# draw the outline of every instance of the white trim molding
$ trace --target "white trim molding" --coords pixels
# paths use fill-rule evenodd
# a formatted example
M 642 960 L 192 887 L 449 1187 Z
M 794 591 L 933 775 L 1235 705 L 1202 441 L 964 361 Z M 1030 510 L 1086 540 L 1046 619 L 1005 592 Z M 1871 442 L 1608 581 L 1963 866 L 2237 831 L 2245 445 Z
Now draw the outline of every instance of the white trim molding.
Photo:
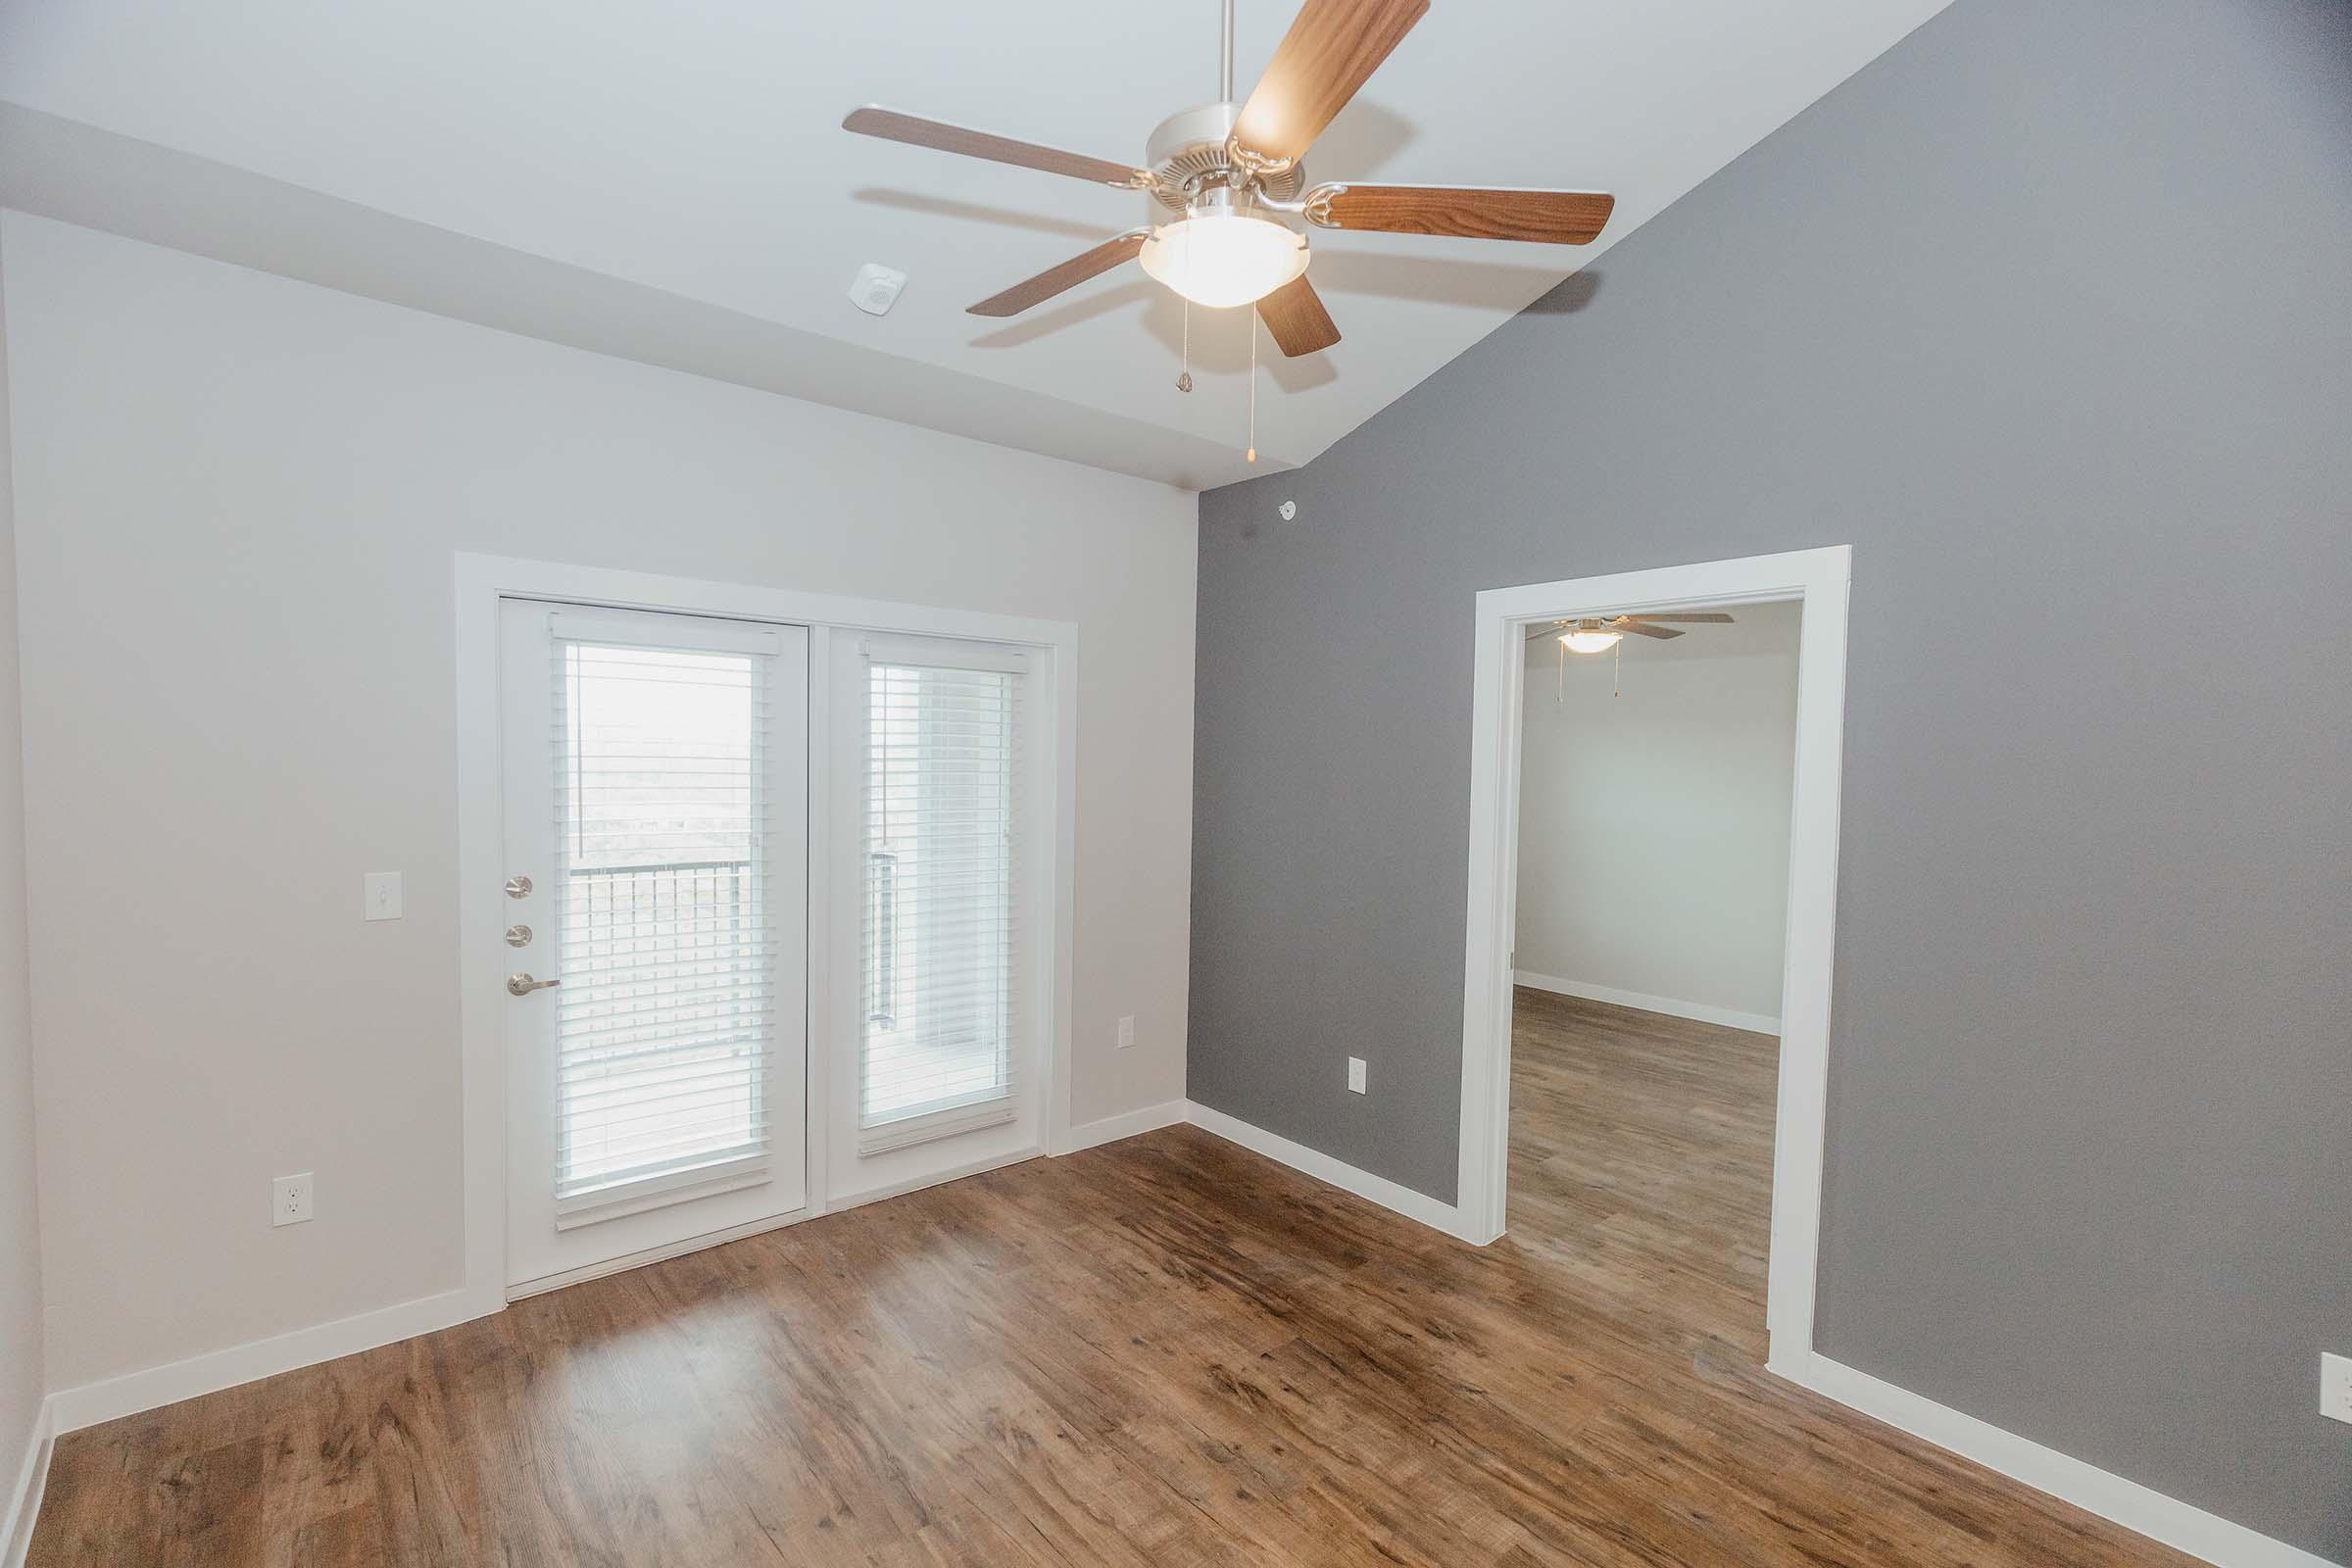
M 1459 1207 L 1355 1167 L 1327 1154 L 1199 1102 L 1187 1102 L 1187 1121 L 1220 1138 L 1459 1240 L 1479 1244 Z
M 59 1435 L 461 1324 L 503 1307 L 503 1299 L 485 1310 L 474 1293 L 464 1288 L 53 1393 L 50 1396 L 54 1431 Z
M 1176 1100 L 1099 1119 L 1071 1128 L 1065 1145 L 1054 1152 L 1065 1155 L 1189 1121 L 1190 1106 L 1186 1101 Z
M 1775 1036 L 1781 1033 L 1781 1021 L 1777 1017 L 1622 990 L 1520 969 L 1514 972 L 1515 985 L 1620 1006 Z
M 1775 1359 L 1812 1350 L 1823 1169 L 1842 751 L 1850 546 L 1834 547 L 1481 591 L 1473 610 L 1474 674 L 1457 1206 L 1466 1238 L 1484 1245 L 1503 1233 L 1508 1145 L 1511 989 L 1525 627 L 1537 620 L 1801 600 L 1789 871 L 1767 1319 Z
M 26 1439 L 26 1448 L 4 1511 L 0 1511 L 0 1568 L 21 1568 L 25 1561 L 45 1489 L 55 1435 L 55 1396 L 43 1398 Z
M 1919 1439 L 2146 1537 L 2224 1568 L 2337 1568 L 2329 1561 L 1836 1361 L 1810 1349 L 1769 1367 L 1775 1374 Z

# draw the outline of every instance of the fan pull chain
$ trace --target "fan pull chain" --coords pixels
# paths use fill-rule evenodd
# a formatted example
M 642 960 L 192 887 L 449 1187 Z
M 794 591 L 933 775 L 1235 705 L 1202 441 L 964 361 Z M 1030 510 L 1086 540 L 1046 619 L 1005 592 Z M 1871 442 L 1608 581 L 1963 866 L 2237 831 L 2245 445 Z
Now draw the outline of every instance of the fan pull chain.
M 1621 638 L 1618 643 L 1612 645 L 1612 660 L 1613 663 L 1612 678 L 1613 687 L 1612 694 L 1613 699 L 1621 695 L 1621 663 L 1623 643 Z
M 1567 646 L 1564 639 L 1558 640 L 1559 663 L 1555 693 L 1555 705 L 1564 706 L 1565 680 L 1565 672 L 1567 662 Z
M 1254 309 L 1250 309 L 1250 368 L 1249 404 L 1249 443 L 1245 461 L 1253 466 L 1257 458 L 1254 442 L 1254 425 L 1257 385 L 1257 316 Z
M 1180 373 L 1175 384 L 1179 392 L 1188 394 L 1194 389 L 1189 368 L 1190 296 L 1181 296 L 1183 300 L 1183 318 Z M 1186 225 L 1179 228 L 1179 242 L 1184 250 L 1180 265 L 1187 269 L 1185 275 L 1189 276 L 1189 254 L 1190 226 Z
M 1183 305 L 1182 344 L 1180 366 L 1180 374 L 1175 383 L 1179 393 L 1190 393 L 1193 389 L 1193 381 L 1189 368 L 1190 299 L 1186 298 Z

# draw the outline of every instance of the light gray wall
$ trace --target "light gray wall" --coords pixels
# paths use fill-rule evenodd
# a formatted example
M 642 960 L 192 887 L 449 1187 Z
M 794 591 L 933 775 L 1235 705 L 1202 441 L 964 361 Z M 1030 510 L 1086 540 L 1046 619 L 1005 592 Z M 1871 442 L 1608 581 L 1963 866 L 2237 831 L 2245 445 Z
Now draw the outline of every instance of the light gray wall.
M 1837 1358 L 2291 1543 L 2352 1558 L 2352 1431 L 2316 1413 L 2319 1352 L 2352 1346 L 2352 5 L 2292 0 L 1964 0 L 1605 257 L 1596 288 L 1572 280 L 1303 470 L 1207 494 L 1200 516 L 1192 1096 L 1442 1199 L 1452 1196 L 1458 1090 L 1472 593 L 1486 587 L 1844 542 L 1856 549 L 1820 1344 Z M 1344 1092 L 1346 1054 L 1371 1057 L 1371 1096 Z
M 1515 967 L 1528 984 L 1600 988 L 1627 1004 L 1693 1009 L 1739 1028 L 1777 1029 L 1783 982 L 1800 606 L 1788 602 L 1739 607 L 1730 625 L 1699 625 L 1673 641 L 1629 636 L 1616 651 L 1565 658 L 1555 636 L 1531 637 L 1525 646 L 1516 908 L 1512 940 Z
M 5 312 L 0 307 L 0 1521 L 18 1477 L 44 1390 L 44 1354 L 26 953 L 24 858 L 13 472 L 11 466 Z M 10 1544 L 0 1538 L 0 1555 Z
M 1166 486 L 485 329 L 12 212 L 0 216 L 14 374 L 26 809 L 49 1374 L 61 1389 L 432 1295 L 461 1283 L 454 556 L 460 550 L 1073 620 L 1080 626 L 1071 1099 L 1080 1123 L 1163 1103 L 1183 1095 L 1195 502 Z M 270 1228 L 270 1177 L 315 1172 L 315 1221 Z M 358 887 L 367 870 L 404 872 L 405 918 L 364 924 Z M 1137 1016 L 1137 1046 L 1115 1049 L 1116 1019 Z

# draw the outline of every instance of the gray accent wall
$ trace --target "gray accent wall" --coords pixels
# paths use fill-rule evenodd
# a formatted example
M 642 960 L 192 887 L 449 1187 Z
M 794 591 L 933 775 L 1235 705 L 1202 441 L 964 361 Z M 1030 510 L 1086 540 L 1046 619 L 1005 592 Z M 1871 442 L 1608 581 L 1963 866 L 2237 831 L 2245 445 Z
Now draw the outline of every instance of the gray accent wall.
M 2321 1350 L 2352 1353 L 2352 6 L 2309 0 L 1964 0 L 1304 469 L 1201 498 L 1190 1089 L 1193 1099 L 1443 1200 L 1455 1196 L 1473 593 L 1484 588 L 1837 543 L 1855 547 L 1820 1348 L 1837 1359 L 2309 1550 L 2352 1559 L 2352 1430 L 2317 1414 Z M 1347 1055 L 1369 1058 L 1369 1095 L 1346 1092 Z

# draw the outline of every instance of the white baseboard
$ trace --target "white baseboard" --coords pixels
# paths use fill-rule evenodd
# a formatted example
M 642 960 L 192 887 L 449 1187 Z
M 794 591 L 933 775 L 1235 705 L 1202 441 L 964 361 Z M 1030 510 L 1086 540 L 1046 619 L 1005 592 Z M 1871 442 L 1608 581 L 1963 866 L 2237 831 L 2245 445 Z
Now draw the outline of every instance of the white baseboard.
M 456 1325 L 501 1308 L 504 1300 L 483 1301 L 479 1292 L 461 1289 L 51 1394 L 54 1432 L 58 1435 Z
M 1071 1153 L 1185 1122 L 1190 1118 L 1187 1101 L 1176 1100 L 1101 1119 L 1072 1127 L 1059 1153 Z
M 1472 1236 L 1458 1207 L 1343 1162 L 1323 1152 L 1269 1132 L 1199 1102 L 1187 1102 L 1187 1120 L 1219 1137 L 1448 1235 L 1478 1245 L 1485 1239 Z
M 0 1512 L 0 1568 L 21 1568 L 25 1561 L 45 1487 L 54 1439 L 54 1396 L 41 1402 L 26 1440 L 26 1448 L 4 1512 Z
M 1807 1352 L 1769 1367 L 1775 1374 L 1925 1441 L 2149 1538 L 2223 1568 L 2337 1568 L 2324 1559 L 1836 1361 L 1817 1352 Z
M 1779 1037 L 1782 1021 L 1777 1017 L 1611 988 L 1525 970 L 1515 970 L 1514 981 L 1518 985 L 1572 997 Z

